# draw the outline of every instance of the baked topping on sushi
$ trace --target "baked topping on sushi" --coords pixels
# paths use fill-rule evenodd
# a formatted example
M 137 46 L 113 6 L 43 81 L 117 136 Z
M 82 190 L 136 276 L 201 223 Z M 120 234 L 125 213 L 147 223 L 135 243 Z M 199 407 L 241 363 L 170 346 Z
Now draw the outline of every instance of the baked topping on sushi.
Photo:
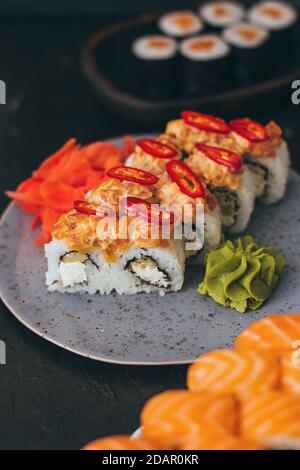
M 249 13 L 249 20 L 253 23 L 263 27 L 270 30 L 279 30 L 284 29 L 292 25 L 297 21 L 298 15 L 296 10 L 289 4 L 283 2 L 277 1 L 263 1 L 252 8 Z
M 182 158 L 182 154 L 178 148 L 174 146 L 173 140 L 168 136 L 163 134 L 156 139 L 141 139 L 138 141 L 133 154 L 126 160 L 126 165 L 141 169 L 159 177 L 161 177 L 165 172 L 167 162 L 174 159 L 179 160 Z
M 226 1 L 214 1 L 203 5 L 200 9 L 200 14 L 207 23 L 213 27 L 226 27 L 236 22 L 241 20 L 245 12 L 242 6 L 234 2 Z
M 221 119 L 200 113 L 186 111 L 182 113 L 182 119 L 179 119 L 171 121 L 167 124 L 166 133 L 178 147 L 188 153 L 191 153 L 197 143 L 202 143 L 218 147 L 225 148 L 237 153 L 242 154 L 244 149 L 248 147 L 248 143 L 242 142 L 242 147 L 235 139 L 231 130 L 227 123 Z
M 110 205 L 115 207 L 119 207 L 119 202 L 121 197 L 136 197 L 147 200 L 151 200 L 153 196 L 152 190 L 147 186 L 127 181 L 121 181 L 115 178 L 110 178 L 108 177 L 99 186 L 92 191 L 88 193 L 87 198 L 88 201 L 101 207 L 101 206 Z
M 175 56 L 177 50 L 177 46 L 176 41 L 170 38 L 160 35 L 151 35 L 149 36 L 145 36 L 136 40 L 133 44 L 132 48 L 134 55 L 140 59 L 145 60 L 163 60 L 171 58 Z
M 196 144 L 195 150 L 186 161 L 190 168 L 198 175 L 199 175 L 215 187 L 226 187 L 232 190 L 235 190 L 239 188 L 241 183 L 241 176 L 243 169 L 241 156 L 228 150 L 217 147 L 214 147 L 203 144 Z
M 198 16 L 191 11 L 187 10 L 185 11 L 171 12 L 161 17 L 159 21 L 159 27 L 162 32 L 168 35 L 176 37 L 182 37 L 187 36 L 198 33 L 203 29 L 202 23 Z
M 239 119 L 235 120 L 230 123 L 232 129 L 236 140 L 239 145 L 245 147 L 245 153 L 260 157 L 276 157 L 276 151 L 281 145 L 283 141 L 282 138 L 282 130 L 275 122 L 271 122 L 264 126 L 250 119 L 246 118 L 244 119 Z
M 230 51 L 230 47 L 216 35 L 212 34 L 208 34 L 199 36 L 187 39 L 181 43 L 180 47 L 180 51 L 183 56 L 192 60 L 200 60 L 204 61 L 221 58 L 227 56 Z
M 240 48 L 255 48 L 265 43 L 269 37 L 269 33 L 265 30 L 256 26 L 245 23 L 241 23 L 234 25 L 224 31 L 223 36 L 226 41 L 233 46 Z
M 158 262 L 149 256 L 144 256 L 139 259 L 134 259 L 127 262 L 126 269 L 132 274 L 137 277 L 144 283 L 152 285 L 161 288 L 167 289 L 170 287 L 171 281 L 168 274 L 163 270 L 159 268 Z

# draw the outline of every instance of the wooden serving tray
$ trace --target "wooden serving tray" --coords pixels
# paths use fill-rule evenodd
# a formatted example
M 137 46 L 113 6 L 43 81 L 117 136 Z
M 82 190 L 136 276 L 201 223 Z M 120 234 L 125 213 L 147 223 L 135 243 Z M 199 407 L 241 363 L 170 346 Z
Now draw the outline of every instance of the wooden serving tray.
M 176 99 L 165 101 L 151 101 L 142 96 L 139 92 L 138 81 L 130 46 L 133 40 L 140 35 L 155 32 L 156 21 L 160 14 L 155 13 L 140 16 L 132 20 L 113 25 L 94 34 L 84 46 L 82 58 L 82 67 L 87 78 L 95 90 L 100 100 L 117 115 L 127 120 L 143 126 L 158 126 L 179 115 L 183 109 L 193 109 L 211 113 L 222 111 L 222 116 L 247 113 L 254 108 L 272 104 L 283 96 L 290 100 L 291 93 L 290 88 L 293 80 L 300 77 L 300 58 L 294 63 L 286 64 L 274 73 L 270 70 L 271 79 L 245 87 L 236 87 L 225 92 L 185 99 L 180 96 Z

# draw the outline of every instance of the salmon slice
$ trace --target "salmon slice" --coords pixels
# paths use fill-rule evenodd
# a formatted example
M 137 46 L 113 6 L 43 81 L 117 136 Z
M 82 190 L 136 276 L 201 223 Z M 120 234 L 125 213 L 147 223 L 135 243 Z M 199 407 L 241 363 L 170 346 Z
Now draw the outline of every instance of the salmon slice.
M 142 439 L 133 439 L 129 436 L 112 436 L 96 440 L 86 445 L 82 450 L 92 451 L 105 450 L 156 450 L 153 446 L 144 440 Z
M 145 406 L 142 413 L 141 418 L 143 429 L 143 437 L 164 449 L 178 449 L 202 435 L 209 429 L 210 433 L 222 437 L 236 434 L 238 429 L 238 410 L 236 400 L 231 396 L 218 396 L 214 394 L 206 394 L 184 390 L 172 390 L 160 394 L 152 398 Z
M 241 401 L 241 433 L 247 439 L 253 440 L 262 444 L 271 449 L 300 449 L 300 395 L 278 390 L 279 391 L 270 391 L 248 397 Z
M 291 314 L 275 315 L 266 317 L 254 323 L 238 336 L 235 343 L 236 347 L 240 349 L 251 349 L 268 350 L 274 353 L 279 353 L 290 350 L 294 341 L 300 340 L 300 314 L 298 313 Z
M 292 393 L 300 393 L 300 349 L 296 350 L 287 352 L 288 353 L 283 354 L 280 360 L 281 380 L 281 388 Z
M 258 450 L 266 450 L 266 448 L 260 444 L 245 439 L 240 437 L 234 436 L 225 437 L 219 438 L 215 436 L 209 436 L 205 435 L 204 437 L 189 443 L 179 450 L 213 450 L 230 451 L 237 450 L 235 451 Z
M 228 394 L 232 393 L 237 394 L 274 389 L 279 386 L 279 363 L 277 359 L 273 357 L 268 353 L 256 351 L 240 351 L 232 349 L 224 349 L 210 352 L 199 357 L 197 361 L 189 367 L 187 378 L 187 384 L 189 389 L 193 391 L 208 391 L 214 393 L 219 393 Z

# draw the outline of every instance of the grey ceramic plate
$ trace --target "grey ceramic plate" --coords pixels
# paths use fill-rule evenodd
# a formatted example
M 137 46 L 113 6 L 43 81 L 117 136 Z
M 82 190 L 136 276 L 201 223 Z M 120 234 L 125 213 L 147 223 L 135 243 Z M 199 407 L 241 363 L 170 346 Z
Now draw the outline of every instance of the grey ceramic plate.
M 252 234 L 262 245 L 275 244 L 285 253 L 287 260 L 286 270 L 279 285 L 271 299 L 257 312 L 241 315 L 217 305 L 210 299 L 201 297 L 195 290 L 202 277 L 201 269 L 188 269 L 183 291 L 176 293 L 171 293 L 164 296 L 140 294 L 133 296 L 77 296 L 48 293 L 44 283 L 45 263 L 43 252 L 32 245 L 33 234 L 28 230 L 30 218 L 22 213 L 15 205 L 11 204 L 3 215 L 0 228 L 0 293 L 4 302 L 14 315 L 27 327 L 44 338 L 64 348 L 86 357 L 112 363 L 149 365 L 190 363 L 201 353 L 208 350 L 232 345 L 235 336 L 250 323 L 270 313 L 300 311 L 300 208 L 300 177 L 291 171 L 287 195 L 280 204 L 269 207 L 258 205 L 247 233 Z

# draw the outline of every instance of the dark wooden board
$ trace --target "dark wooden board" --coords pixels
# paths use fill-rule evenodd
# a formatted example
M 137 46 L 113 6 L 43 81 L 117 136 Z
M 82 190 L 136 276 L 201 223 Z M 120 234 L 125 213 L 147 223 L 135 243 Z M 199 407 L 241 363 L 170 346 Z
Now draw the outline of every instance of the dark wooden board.
M 178 116 L 182 109 L 200 109 L 205 112 L 219 112 L 222 108 L 222 115 L 236 112 L 240 114 L 247 113 L 258 105 L 273 103 L 281 98 L 286 92 L 293 80 L 300 76 L 300 61 L 297 56 L 294 62 L 284 64 L 276 71 L 270 70 L 270 78 L 265 81 L 253 83 L 249 86 L 235 86 L 219 93 L 190 98 L 184 98 L 179 95 L 176 99 L 160 101 L 149 100 L 142 95 L 139 89 L 138 80 L 130 47 L 131 41 L 140 35 L 150 33 L 155 31 L 158 13 L 150 13 L 128 21 L 118 23 L 96 33 L 90 37 L 83 49 L 82 62 L 83 69 L 85 74 L 100 100 L 111 110 L 119 116 L 127 120 L 144 125 L 161 125 L 168 120 Z

